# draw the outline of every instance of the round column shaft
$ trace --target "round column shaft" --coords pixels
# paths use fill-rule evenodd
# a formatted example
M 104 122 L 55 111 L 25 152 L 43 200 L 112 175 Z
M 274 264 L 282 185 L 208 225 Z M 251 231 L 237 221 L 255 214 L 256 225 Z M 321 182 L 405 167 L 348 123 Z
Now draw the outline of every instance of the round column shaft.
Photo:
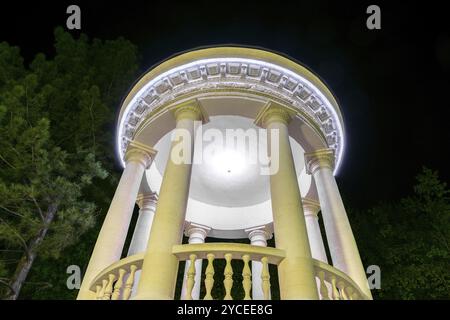
M 127 256 L 129 256 L 143 252 L 146 250 L 151 229 L 157 202 L 158 197 L 156 193 L 147 193 L 145 194 L 139 194 L 137 199 L 137 203 L 140 209 L 139 214 L 133 234 L 131 242 L 129 248 Z M 137 287 L 140 279 L 141 274 L 141 270 L 136 270 L 134 277 L 134 282 L 131 297 L 135 296 L 137 291 Z M 128 273 L 124 281 L 125 283 L 128 278 Z
M 306 224 L 311 251 L 312 257 L 323 262 L 328 264 L 328 261 L 321 232 L 320 228 L 319 223 L 318 213 L 320 209 L 320 205 L 315 201 L 308 199 L 302 199 L 303 207 L 305 216 Z
M 355 281 L 366 295 L 371 298 L 371 294 L 364 269 L 348 218 L 333 174 L 334 154 L 331 149 L 325 149 L 310 153 L 305 154 L 305 161 L 309 173 L 313 175 L 316 185 L 320 203 L 322 215 L 333 265 L 347 274 Z
M 304 217 L 299 187 L 290 144 L 287 124 L 290 120 L 290 115 L 282 106 L 272 105 L 260 116 L 263 126 L 267 128 L 269 151 L 269 155 L 273 161 L 274 157 L 279 157 L 279 167 L 277 172 L 270 175 L 270 185 L 274 230 L 276 242 L 276 247 L 285 250 L 287 256 L 278 266 L 280 293 L 281 299 L 318 299 L 313 266 Z M 278 132 L 279 138 L 276 142 L 271 139 L 273 133 L 275 137 Z
M 149 193 L 147 194 L 141 194 L 138 196 L 137 203 L 140 209 L 139 214 L 133 234 L 132 238 L 127 255 L 130 256 L 145 251 L 147 247 L 148 239 L 150 234 L 156 208 L 157 201 L 158 197 L 157 197 L 156 193 Z
M 187 226 L 185 234 L 189 237 L 189 244 L 204 243 L 207 235 L 211 228 L 204 226 L 199 225 L 191 223 Z M 200 300 L 200 292 L 202 272 L 202 259 L 197 259 L 195 262 L 195 270 L 196 270 L 194 286 L 191 293 L 193 300 Z M 185 298 L 187 288 L 186 287 L 186 282 L 187 274 L 190 266 L 190 262 L 191 261 L 187 260 L 185 266 L 182 289 L 181 294 L 181 299 Z
M 129 145 L 126 155 L 126 165 L 99 234 L 86 271 L 83 280 L 77 299 L 95 299 L 94 294 L 89 289 L 91 282 L 98 274 L 102 270 L 120 259 L 134 208 L 138 192 L 144 171 L 151 163 L 152 157 L 157 153 L 146 145 L 133 141 Z
M 202 119 L 202 114 L 196 102 L 188 102 L 177 107 L 174 111 L 176 123 L 171 149 L 164 174 L 153 224 L 144 260 L 141 277 L 135 299 L 173 299 L 179 263 L 177 257 L 171 253 L 173 245 L 181 243 L 189 191 L 194 141 L 194 131 L 195 121 Z M 187 156 L 187 161 L 179 162 L 178 155 Z
M 262 286 L 262 281 L 261 277 L 262 271 L 262 263 L 258 261 L 251 261 L 252 267 L 252 300 L 264 300 L 264 294 Z M 267 240 L 272 237 L 272 232 L 268 231 L 266 226 L 261 226 L 263 227 L 258 227 L 246 230 L 251 243 L 251 245 L 258 246 L 267 247 Z

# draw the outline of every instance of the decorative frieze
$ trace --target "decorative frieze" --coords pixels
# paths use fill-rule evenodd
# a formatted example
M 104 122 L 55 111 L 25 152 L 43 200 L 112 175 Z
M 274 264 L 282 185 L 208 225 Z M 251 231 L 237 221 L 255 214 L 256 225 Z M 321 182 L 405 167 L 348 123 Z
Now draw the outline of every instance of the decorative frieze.
M 185 68 L 177 68 L 171 73 L 167 73 L 161 78 L 155 79 L 135 101 L 124 116 L 123 127 L 119 129 L 121 144 L 120 148 L 121 156 L 123 156 L 138 127 L 146 117 L 146 115 L 154 109 L 182 95 L 214 89 L 238 89 L 256 93 L 263 93 L 276 97 L 291 106 L 309 115 L 311 119 L 315 120 L 317 125 L 322 131 L 329 146 L 337 155 L 342 152 L 340 143 L 341 139 L 340 124 L 335 112 L 330 110 L 331 106 L 321 101 L 320 94 L 317 89 L 309 84 L 302 78 L 285 69 L 272 64 L 241 58 L 218 58 L 212 62 L 211 59 L 201 61 L 197 64 L 190 64 Z

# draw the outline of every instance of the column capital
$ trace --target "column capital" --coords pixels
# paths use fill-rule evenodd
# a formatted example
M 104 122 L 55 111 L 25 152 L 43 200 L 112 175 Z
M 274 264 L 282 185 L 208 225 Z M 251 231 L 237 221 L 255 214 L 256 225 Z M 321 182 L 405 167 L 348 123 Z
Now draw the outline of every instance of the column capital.
M 181 103 L 174 106 L 171 110 L 176 120 L 177 121 L 185 119 L 189 119 L 195 121 L 201 121 L 205 123 L 209 121 L 208 115 L 202 107 L 197 99 L 193 99 Z
M 148 169 L 157 152 L 156 150 L 149 146 L 140 142 L 134 140 L 129 143 L 125 156 L 126 163 L 131 161 L 135 161 L 143 164 L 146 169 Z
M 147 203 L 156 204 L 158 199 L 158 194 L 155 192 L 149 192 L 147 193 L 142 193 L 138 194 L 137 199 L 136 197 L 136 202 L 138 205 L 141 210 Z
M 291 110 L 277 103 L 273 102 L 269 102 L 258 114 L 255 119 L 254 123 L 259 126 L 265 128 L 272 122 L 279 122 L 283 123 L 287 125 L 291 121 L 293 116 L 295 113 Z
M 263 241 L 267 246 L 267 240 L 271 239 L 273 236 L 273 227 L 270 225 L 262 225 L 260 226 L 254 227 L 246 229 L 245 230 L 251 242 L 256 241 Z
M 332 170 L 334 169 L 335 159 L 334 150 L 330 148 L 317 150 L 313 152 L 305 153 L 305 159 L 306 169 L 308 174 L 314 174 L 315 171 L 321 168 L 329 168 Z
M 201 237 L 203 241 L 211 230 L 211 228 L 207 226 L 187 221 L 185 225 L 185 234 L 188 238 L 189 237 L 195 236 L 200 238 Z
M 304 213 L 305 216 L 309 216 L 309 215 L 317 217 L 318 213 L 320 210 L 320 204 L 318 201 L 308 198 L 302 198 L 302 202 Z

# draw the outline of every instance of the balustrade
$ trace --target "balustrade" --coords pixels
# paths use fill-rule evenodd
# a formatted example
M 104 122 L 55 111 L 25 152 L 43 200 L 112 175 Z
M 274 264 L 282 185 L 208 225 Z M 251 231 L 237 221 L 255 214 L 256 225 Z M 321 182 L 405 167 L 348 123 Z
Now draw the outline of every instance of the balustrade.
M 144 255 L 141 253 L 123 259 L 113 264 L 101 272 L 93 281 L 90 287 L 91 290 L 96 292 L 96 300 L 128 300 L 131 296 L 134 284 L 136 271 L 141 270 Z
M 211 294 L 214 283 L 214 261 L 217 259 L 225 259 L 226 263 L 224 270 L 224 279 L 223 284 L 225 291 L 224 300 L 232 300 L 231 290 L 234 284 L 233 275 L 235 271 L 232 266 L 231 261 L 236 259 L 242 260 L 244 265 L 242 271 L 242 285 L 244 292 L 244 300 L 251 300 L 252 276 L 249 261 L 258 261 L 262 263 L 263 267 L 261 276 L 264 298 L 268 300 L 270 296 L 270 283 L 269 264 L 273 264 L 278 265 L 284 258 L 284 251 L 276 248 L 265 247 L 235 243 L 208 243 L 204 244 L 196 244 L 178 245 L 173 247 L 173 253 L 177 256 L 180 261 L 191 260 L 190 267 L 185 279 L 187 286 L 185 296 L 180 298 L 190 300 L 196 272 L 194 264 L 192 262 L 196 259 L 208 259 L 208 264 L 205 273 L 205 285 L 206 293 L 203 299 L 208 300 L 214 299 Z
M 223 285 L 214 281 L 215 270 L 214 261 L 218 259 L 224 259 L 226 264 L 224 270 L 224 277 L 223 286 L 225 290 L 225 300 L 233 300 L 231 292 L 234 284 L 233 276 L 237 270 L 233 269 L 231 261 L 240 259 L 243 263 L 242 274 L 242 286 L 244 293 L 244 300 L 251 300 L 252 276 L 250 265 L 250 261 L 258 261 L 262 263 L 261 284 L 265 300 L 269 300 L 271 287 L 270 283 L 269 264 L 278 265 L 284 258 L 284 251 L 274 248 L 235 243 L 206 243 L 198 244 L 174 245 L 172 252 L 180 261 L 191 261 L 190 266 L 186 275 L 186 294 L 180 299 L 191 300 L 196 274 L 195 263 L 196 259 L 207 259 L 204 282 L 205 290 L 204 300 L 211 300 L 219 297 L 213 297 L 212 292 L 214 285 Z M 144 253 L 127 257 L 117 262 L 102 271 L 91 283 L 90 290 L 95 291 L 97 300 L 127 300 L 131 297 L 135 279 L 135 273 L 142 268 Z M 318 292 L 322 300 L 364 300 L 369 299 L 349 276 L 343 272 L 323 262 L 313 259 L 315 277 L 318 279 Z

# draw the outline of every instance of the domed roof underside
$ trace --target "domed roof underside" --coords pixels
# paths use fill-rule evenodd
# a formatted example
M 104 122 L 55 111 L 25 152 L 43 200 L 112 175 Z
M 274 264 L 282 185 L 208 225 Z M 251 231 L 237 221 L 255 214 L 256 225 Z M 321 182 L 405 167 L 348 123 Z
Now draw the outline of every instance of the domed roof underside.
M 212 236 L 228 238 L 237 238 L 246 236 L 243 230 L 257 226 L 269 224 L 273 222 L 270 198 L 270 176 L 261 174 L 261 164 L 249 162 L 247 158 L 240 153 L 238 148 L 227 147 L 216 153 L 207 161 L 193 164 L 190 186 L 186 220 L 192 222 L 209 226 L 214 230 Z M 146 181 L 150 190 L 159 193 L 170 151 L 172 132 L 168 132 L 156 143 L 155 147 L 158 152 L 151 167 L 146 173 Z M 241 129 L 243 133 L 249 130 L 261 130 L 261 137 L 266 137 L 267 133 L 264 129 L 254 126 L 253 119 L 236 116 L 211 116 L 209 122 L 202 127 L 203 133 L 211 129 L 218 130 L 225 136 L 227 130 Z M 311 187 L 311 176 L 306 174 L 304 162 L 304 151 L 298 142 L 291 138 L 291 147 L 301 195 L 305 197 Z M 202 149 L 204 153 L 222 143 L 216 140 L 204 141 L 201 149 L 196 140 L 194 159 L 200 156 L 197 152 Z M 258 140 L 258 148 L 265 150 L 267 142 L 265 138 Z

